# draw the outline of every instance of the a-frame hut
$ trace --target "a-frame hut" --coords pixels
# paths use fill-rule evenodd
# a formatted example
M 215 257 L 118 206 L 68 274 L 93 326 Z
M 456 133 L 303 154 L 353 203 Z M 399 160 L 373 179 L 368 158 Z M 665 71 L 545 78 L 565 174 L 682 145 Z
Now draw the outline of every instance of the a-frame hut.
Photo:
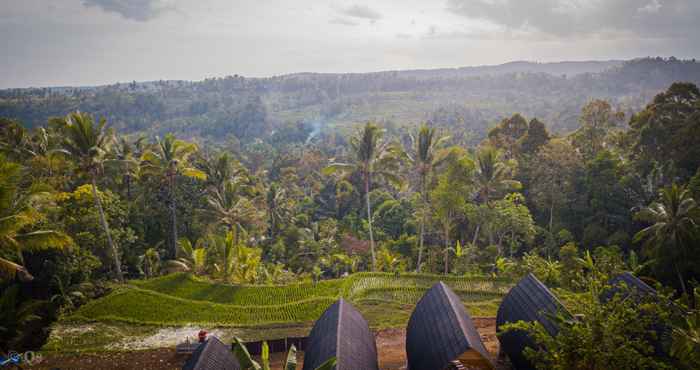
M 204 343 L 200 344 L 182 368 L 182 370 L 241 370 L 240 365 L 231 350 L 231 346 L 223 343 L 216 337 L 210 336 Z
M 327 309 L 317 321 L 312 328 L 304 358 L 303 370 L 313 370 L 335 355 L 336 359 L 336 370 L 378 370 L 378 363 L 376 345 L 373 334 L 370 330 L 367 322 L 357 310 L 349 303 L 341 298 Z
M 409 370 L 441 370 L 449 368 L 456 363 L 461 364 L 470 369 L 494 369 L 493 364 L 470 317 L 467 313 L 459 297 L 443 282 L 438 282 L 424 294 L 416 306 L 410 318 L 406 333 L 406 350 Z
M 510 331 L 503 333 L 501 327 L 507 323 L 514 323 L 518 321 L 533 322 L 538 321 L 549 334 L 555 336 L 558 332 L 558 327 L 546 316 L 562 312 L 568 313 L 563 306 L 547 287 L 532 274 L 529 274 L 514 286 L 504 298 L 498 310 L 497 317 L 497 330 L 502 352 L 507 354 L 514 368 L 518 370 L 534 370 L 534 366 L 524 357 L 523 350 L 527 347 L 536 348 L 536 344 L 528 334 L 523 331 Z

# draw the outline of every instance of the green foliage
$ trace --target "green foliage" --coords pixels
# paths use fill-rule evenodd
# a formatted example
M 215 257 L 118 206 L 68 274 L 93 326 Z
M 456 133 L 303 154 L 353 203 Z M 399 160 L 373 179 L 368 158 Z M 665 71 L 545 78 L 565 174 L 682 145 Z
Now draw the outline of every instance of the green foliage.
M 674 327 L 672 335 L 671 355 L 678 359 L 687 369 L 693 369 L 700 368 L 700 310 L 694 310 L 684 317 L 680 324 Z M 700 290 L 695 287 L 695 301 L 697 302 L 700 298 Z
M 559 249 L 559 258 L 562 268 L 561 276 L 562 284 L 566 287 L 572 288 L 581 271 L 582 267 L 577 261 L 578 255 L 578 249 L 574 242 L 568 242 Z
M 635 242 L 642 242 L 646 253 L 655 259 L 659 268 L 675 271 L 680 283 L 683 292 L 687 294 L 684 273 L 688 270 L 698 254 L 696 249 L 698 237 L 698 224 L 700 224 L 700 209 L 688 190 L 675 184 L 670 187 L 663 189 L 660 194 L 660 200 L 649 205 L 635 214 L 636 219 L 652 225 L 640 231 L 634 237 Z
M 536 254 L 532 253 L 524 254 L 520 267 L 524 273 L 532 273 L 546 285 L 555 287 L 561 284 L 562 265 L 559 261 L 543 258 Z
M 53 210 L 51 218 L 55 224 L 73 236 L 75 243 L 79 248 L 96 256 L 101 260 L 103 266 L 111 266 L 114 259 L 113 251 L 108 248 L 109 244 L 101 220 L 99 210 L 94 207 L 94 198 L 91 185 L 83 185 L 76 188 L 74 192 L 59 193 L 55 195 L 57 207 Z M 135 253 L 134 244 L 137 238 L 134 231 L 130 227 L 126 226 L 127 222 L 128 212 L 124 204 L 118 196 L 107 189 L 106 191 L 97 191 L 105 217 L 111 225 L 110 232 L 112 241 L 121 246 L 119 258 L 121 262 L 123 253 Z M 139 267 L 134 264 L 127 268 L 137 271 Z M 133 258 L 127 260 L 133 263 Z
M 643 110 L 634 115 L 630 121 L 629 139 L 634 156 L 639 160 L 640 170 L 646 175 L 650 170 L 651 164 L 663 158 L 674 163 L 681 171 L 680 175 L 686 179 L 693 175 L 700 166 L 700 142 L 697 133 L 700 128 L 700 91 L 693 83 L 675 82 L 667 90 L 655 96 L 652 102 Z
M 18 272 L 21 279 L 26 280 L 32 279 L 28 272 L 23 266 L 23 252 L 36 251 L 51 249 L 62 249 L 72 245 L 73 241 L 70 237 L 61 231 L 39 229 L 45 219 L 45 212 L 50 205 L 52 200 L 49 193 L 38 187 L 33 187 L 25 190 L 20 188 L 21 168 L 18 164 L 6 160 L 4 156 L 0 154 L 0 280 L 8 280 L 14 278 Z

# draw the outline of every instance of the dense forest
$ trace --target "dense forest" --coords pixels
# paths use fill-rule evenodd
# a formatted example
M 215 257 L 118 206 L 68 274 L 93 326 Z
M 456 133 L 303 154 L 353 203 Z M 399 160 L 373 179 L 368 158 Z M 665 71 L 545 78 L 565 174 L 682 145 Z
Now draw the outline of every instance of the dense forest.
M 285 129 L 289 122 L 301 122 L 313 129 L 347 129 L 358 122 L 375 121 L 389 128 L 430 121 L 437 127 L 464 132 L 464 140 L 471 146 L 478 144 L 493 124 L 515 112 L 542 120 L 552 132 L 559 134 L 569 133 L 578 127 L 580 108 L 592 99 L 607 99 L 615 108 L 629 115 L 639 110 L 657 93 L 676 81 L 700 83 L 700 64 L 693 60 L 646 58 L 625 62 L 511 63 L 498 66 L 353 74 L 329 74 L 305 73 L 266 78 L 245 78 L 238 75 L 195 82 L 177 81 L 131 82 L 98 87 L 10 89 L 0 91 L 0 117 L 16 119 L 31 128 L 45 124 L 48 118 L 78 110 L 88 112 L 107 119 L 111 126 L 125 134 L 162 135 L 171 132 L 184 139 L 199 139 L 203 142 L 218 144 L 230 141 L 248 143 L 254 138 L 269 141 L 270 133 Z
M 234 284 L 273 284 L 338 277 L 358 271 L 413 272 L 514 277 L 533 271 L 544 283 L 575 293 L 589 290 L 590 276 L 631 270 L 651 284 L 668 287 L 667 296 L 692 310 L 697 300 L 693 293 L 700 279 L 700 156 L 700 65 L 694 61 L 645 59 L 628 62 L 600 72 L 568 76 L 523 72 L 483 76 L 448 77 L 397 72 L 349 75 L 304 74 L 260 79 L 233 77 L 196 82 L 133 83 L 94 88 L 3 90 L 0 98 L 0 140 L 0 271 L 2 275 L 2 345 L 31 348 L 42 344 L 48 322 L 110 289 L 107 283 L 183 271 Z M 697 364 L 697 321 L 680 327 L 677 334 L 691 350 L 673 352 L 687 364 Z M 652 348 L 634 348 L 634 354 L 655 361 Z

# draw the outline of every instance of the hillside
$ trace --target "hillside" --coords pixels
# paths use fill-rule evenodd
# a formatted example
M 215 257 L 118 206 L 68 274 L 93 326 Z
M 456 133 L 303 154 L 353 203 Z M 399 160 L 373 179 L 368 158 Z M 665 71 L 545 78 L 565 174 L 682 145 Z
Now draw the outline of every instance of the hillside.
M 239 76 L 208 79 L 200 82 L 178 81 L 163 81 L 80 88 L 11 89 L 0 91 L 0 117 L 14 118 L 31 127 L 45 124 L 50 116 L 61 116 L 76 109 L 105 116 L 111 124 L 122 132 L 161 135 L 169 131 L 186 138 L 198 138 L 218 143 L 233 137 L 241 141 L 256 138 L 274 139 L 273 134 L 290 122 L 305 122 L 304 132 L 299 134 L 302 142 L 312 131 L 339 128 L 369 120 L 383 121 L 390 126 L 416 123 L 428 120 L 439 126 L 459 128 L 469 133 L 471 142 L 478 142 L 495 122 L 515 112 L 542 120 L 555 132 L 569 132 L 577 127 L 580 108 L 592 98 L 608 99 L 627 113 L 638 110 L 657 93 L 676 80 L 700 83 L 700 63 L 674 59 L 649 58 L 629 61 L 544 63 L 515 62 L 497 66 L 349 74 L 327 74 L 305 73 L 263 78 L 246 78 Z
M 425 291 L 440 279 L 446 281 L 463 300 L 468 307 L 474 307 L 477 315 L 495 315 L 492 309 L 484 310 L 483 305 L 499 299 L 508 291 L 510 284 L 504 280 L 475 277 L 463 277 L 409 274 L 398 277 L 392 274 L 372 273 L 358 273 L 347 278 L 280 286 L 237 286 L 211 283 L 186 274 L 175 274 L 144 281 L 134 281 L 130 287 L 122 287 L 107 296 L 86 304 L 69 317 L 69 321 L 116 321 L 138 324 L 161 325 L 182 325 L 193 324 L 240 327 L 276 324 L 295 324 L 312 322 L 330 305 L 341 296 L 357 304 L 368 303 L 414 305 Z

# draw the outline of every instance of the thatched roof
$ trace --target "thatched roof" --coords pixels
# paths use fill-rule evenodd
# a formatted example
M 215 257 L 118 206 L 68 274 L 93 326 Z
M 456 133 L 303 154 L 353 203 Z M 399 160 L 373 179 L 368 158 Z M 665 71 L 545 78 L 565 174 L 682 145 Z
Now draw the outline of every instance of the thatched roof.
M 308 347 L 305 353 L 303 370 L 313 370 L 335 355 L 337 361 L 335 369 L 340 370 L 378 370 L 378 364 L 376 346 L 373 334 L 370 330 L 367 322 L 357 310 L 349 303 L 341 298 L 326 310 L 313 326 L 309 338 Z
M 207 340 L 198 347 L 184 365 L 182 370 L 240 370 L 241 368 L 237 360 L 231 350 L 231 346 L 223 343 L 216 337 L 210 336 Z
M 555 314 L 559 311 L 567 312 L 563 306 L 547 287 L 532 274 L 529 274 L 508 292 L 498 309 L 497 318 L 497 330 L 500 334 L 502 325 L 519 321 L 533 322 L 538 321 L 550 335 L 555 335 L 559 332 L 557 326 L 545 315 Z M 507 354 L 516 369 L 534 369 L 533 365 L 523 356 L 523 350 L 527 347 L 535 348 L 535 342 L 524 331 L 512 331 L 498 335 L 502 350 Z
M 471 319 L 467 313 L 459 297 L 443 282 L 439 282 L 425 293 L 416 306 L 409 320 L 406 333 L 406 350 L 409 370 L 439 370 L 447 368 L 453 360 L 461 360 L 471 368 L 493 369 L 491 360 Z

